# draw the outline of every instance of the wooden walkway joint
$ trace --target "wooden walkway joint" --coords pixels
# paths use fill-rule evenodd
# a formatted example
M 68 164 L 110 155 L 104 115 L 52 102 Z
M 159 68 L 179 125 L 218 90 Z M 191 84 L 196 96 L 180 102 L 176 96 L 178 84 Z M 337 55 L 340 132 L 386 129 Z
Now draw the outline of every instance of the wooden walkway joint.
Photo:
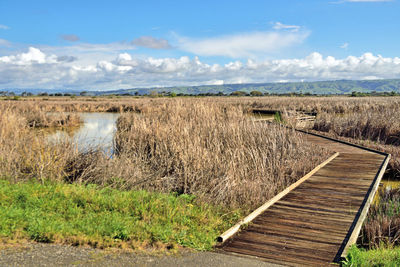
M 347 253 L 348 247 L 356 242 L 362 225 L 390 158 L 390 154 L 384 153 L 315 134 L 303 132 L 305 137 L 308 142 L 326 147 L 336 152 L 333 156 L 297 182 L 263 205 L 219 237 L 220 244 L 218 246 L 220 252 L 239 254 L 243 256 L 255 256 L 262 260 L 273 263 L 290 266 L 325 266 L 331 263 L 338 263 Z M 245 229 L 241 229 L 242 225 L 248 224 Z

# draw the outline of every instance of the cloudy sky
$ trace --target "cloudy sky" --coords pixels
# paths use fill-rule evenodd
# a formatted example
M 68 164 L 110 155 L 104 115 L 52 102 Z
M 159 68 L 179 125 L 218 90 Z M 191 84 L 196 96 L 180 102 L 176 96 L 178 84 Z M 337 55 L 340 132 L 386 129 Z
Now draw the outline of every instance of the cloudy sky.
M 106 1 L 93 0 L 45 1 L 0 0 L 0 89 L 25 88 L 95 90 L 141 87 L 262 82 L 310 81 L 321 80 L 400 78 L 400 0 L 268 0 L 227 1 L 223 0 L 181 1 L 170 0 Z

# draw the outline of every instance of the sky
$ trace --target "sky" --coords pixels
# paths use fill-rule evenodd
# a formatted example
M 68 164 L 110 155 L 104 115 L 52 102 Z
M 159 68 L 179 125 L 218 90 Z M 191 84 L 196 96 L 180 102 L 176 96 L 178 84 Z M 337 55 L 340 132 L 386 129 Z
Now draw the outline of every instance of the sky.
M 176 0 L 160 1 L 149 0 L 145 1 L 97 0 L 42 1 L 0 0 L 0 89 L 49 89 L 102 90 L 191 85 L 307 81 L 351 79 L 375 79 L 400 78 L 400 0 L 249 0 L 245 1 L 225 0 L 180 1 Z

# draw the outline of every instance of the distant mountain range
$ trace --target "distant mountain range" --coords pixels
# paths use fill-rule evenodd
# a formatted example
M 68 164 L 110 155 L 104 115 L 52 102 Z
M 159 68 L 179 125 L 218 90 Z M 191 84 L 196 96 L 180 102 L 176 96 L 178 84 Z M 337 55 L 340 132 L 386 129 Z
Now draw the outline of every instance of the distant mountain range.
M 123 89 L 104 91 L 91 91 L 83 89 L 79 91 L 77 90 L 60 90 L 54 89 L 50 90 L 40 89 L 9 89 L 4 91 L 13 92 L 17 94 L 24 92 L 30 92 L 36 94 L 45 92 L 48 93 L 67 93 L 78 94 L 82 91 L 87 91 L 88 95 L 128 94 L 132 95 L 137 94 L 141 95 L 154 93 L 169 92 L 173 92 L 177 94 L 190 94 L 194 95 L 211 93 L 216 94 L 220 93 L 227 94 L 237 91 L 242 91 L 248 93 L 252 91 L 258 91 L 262 93 L 278 94 L 293 93 L 329 94 L 349 94 L 355 91 L 367 93 L 374 92 L 393 92 L 400 93 L 400 79 L 388 79 L 384 80 L 343 80 L 329 81 L 307 82 L 273 83 L 258 83 L 236 84 L 214 85 L 187 86 L 164 87 Z

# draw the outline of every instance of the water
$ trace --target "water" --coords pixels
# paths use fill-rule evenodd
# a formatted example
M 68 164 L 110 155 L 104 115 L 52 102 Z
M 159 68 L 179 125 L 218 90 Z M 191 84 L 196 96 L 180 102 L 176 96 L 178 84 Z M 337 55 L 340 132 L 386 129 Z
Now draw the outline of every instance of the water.
M 48 139 L 51 141 L 57 142 L 65 139 L 73 141 L 78 147 L 79 151 L 86 151 L 92 148 L 99 148 L 107 154 L 112 156 L 113 150 L 113 138 L 116 131 L 116 122 L 120 114 L 118 113 L 78 113 L 83 121 L 82 125 L 79 127 L 72 127 L 61 130 L 57 130 L 49 135 Z
M 275 114 L 266 114 L 254 113 L 250 113 L 251 118 L 256 121 L 273 121 L 275 118 Z

